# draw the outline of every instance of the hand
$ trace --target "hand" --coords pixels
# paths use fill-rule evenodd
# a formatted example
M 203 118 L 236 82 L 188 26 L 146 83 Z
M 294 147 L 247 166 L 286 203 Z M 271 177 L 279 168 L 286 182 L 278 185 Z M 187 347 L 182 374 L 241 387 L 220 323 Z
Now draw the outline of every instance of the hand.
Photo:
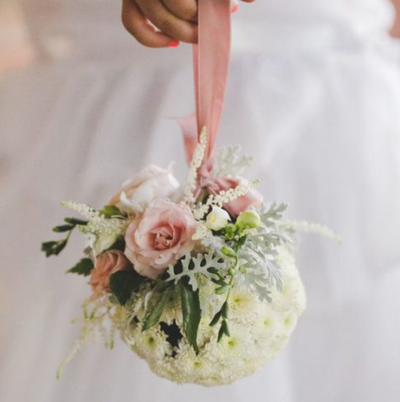
M 170 47 L 174 47 L 178 46 L 180 41 L 188 43 L 197 43 L 197 0 L 123 0 L 122 15 L 122 22 L 125 27 L 136 39 L 142 45 L 154 48 Z M 237 10 L 238 4 L 236 0 L 232 2 L 232 12 Z M 256 0 L 241 0 L 244 2 L 250 3 Z
M 392 0 L 395 9 L 395 13 L 396 15 L 395 20 L 391 30 L 391 34 L 393 37 L 400 38 L 400 0 Z

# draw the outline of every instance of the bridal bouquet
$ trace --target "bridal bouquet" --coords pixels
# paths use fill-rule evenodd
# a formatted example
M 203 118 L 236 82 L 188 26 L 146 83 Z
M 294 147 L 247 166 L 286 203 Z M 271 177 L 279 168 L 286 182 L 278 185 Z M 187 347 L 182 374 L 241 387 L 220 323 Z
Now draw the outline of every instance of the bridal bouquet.
M 284 347 L 305 307 L 305 294 L 293 257 L 293 230 L 291 224 L 283 220 L 284 204 L 266 204 L 261 194 L 255 189 L 257 182 L 249 182 L 239 175 L 249 163 L 250 158 L 239 155 L 236 147 L 229 147 L 219 154 L 212 175 L 198 179 L 198 172 L 205 154 L 207 137 L 204 129 L 199 144 L 194 152 L 186 185 L 182 191 L 171 170 L 151 165 L 126 182 L 103 209 L 97 210 L 83 204 L 64 201 L 63 205 L 81 214 L 84 219 L 66 218 L 64 224 L 53 229 L 58 233 L 67 233 L 63 240 L 43 243 L 42 249 L 48 256 L 57 255 L 64 249 L 74 229 L 82 232 L 88 239 L 83 258 L 69 272 L 89 277 L 91 293 L 84 305 L 82 338 L 77 342 L 77 349 L 93 335 L 102 334 L 107 346 L 112 347 L 114 333 L 119 332 L 122 339 L 133 351 L 146 360 L 156 374 L 177 382 L 189 382 L 209 385 L 229 383 L 254 372 Z
M 151 164 L 124 184 L 102 209 L 95 209 L 84 204 L 64 202 L 64 206 L 80 214 L 81 218 L 70 217 L 53 231 L 66 234 L 61 240 L 43 243 L 42 249 L 47 256 L 58 256 L 68 243 L 72 233 L 77 230 L 86 235 L 87 243 L 82 259 L 68 272 L 87 277 L 91 291 L 82 307 L 82 333 L 71 353 L 60 366 L 59 373 L 85 343 L 101 335 L 106 347 L 113 348 L 115 333 L 133 351 L 145 360 L 156 374 L 176 382 L 209 385 L 227 384 L 251 374 L 273 357 L 286 345 L 306 304 L 305 292 L 295 264 L 294 256 L 296 228 L 303 228 L 330 235 L 326 228 L 289 222 L 284 219 L 286 204 L 266 203 L 256 188 L 259 181 L 249 181 L 241 177 L 251 158 L 241 155 L 237 147 L 229 147 L 214 156 L 214 148 L 223 105 L 230 50 L 230 0 L 199 0 L 199 45 L 194 45 L 194 62 L 196 105 L 196 116 L 179 120 L 183 131 L 189 169 L 187 181 L 182 188 L 173 175 L 172 168 L 164 169 Z

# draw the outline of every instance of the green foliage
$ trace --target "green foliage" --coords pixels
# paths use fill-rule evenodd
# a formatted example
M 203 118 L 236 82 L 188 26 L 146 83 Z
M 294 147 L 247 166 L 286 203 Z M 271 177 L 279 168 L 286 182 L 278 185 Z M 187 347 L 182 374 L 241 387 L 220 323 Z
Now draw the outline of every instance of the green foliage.
M 224 237 L 229 241 L 233 240 L 238 233 L 239 228 L 234 224 L 228 224 L 224 229 Z
M 42 243 L 41 247 L 41 251 L 45 253 L 46 257 L 57 256 L 64 250 L 68 243 L 70 237 L 74 229 L 78 226 L 86 225 L 88 221 L 85 221 L 73 218 L 65 218 L 66 224 L 60 225 L 53 228 L 53 232 L 58 233 L 68 233 L 64 239 L 57 241 L 50 241 Z
M 81 225 L 85 225 L 89 222 L 87 221 L 75 218 L 65 218 L 65 222 L 72 225 L 76 226 Z
M 125 216 L 121 210 L 115 206 L 110 205 L 106 205 L 99 211 L 102 216 L 106 218 L 111 219 L 117 217 L 122 217 L 124 218 Z
M 227 319 L 229 314 L 229 306 L 228 301 L 225 301 L 225 302 L 222 307 L 221 310 L 221 314 L 224 319 Z
M 112 293 L 117 299 L 121 305 L 125 305 L 129 300 L 132 296 L 132 294 L 138 292 L 141 286 L 147 279 L 143 277 L 133 270 L 129 271 L 118 271 L 110 276 L 110 289 Z
M 147 311 L 143 324 L 143 332 L 151 328 L 158 323 L 166 306 L 171 299 L 174 289 L 174 285 L 170 284 L 166 287 L 165 287 L 160 291 L 155 293 L 152 298 L 150 302 L 150 306 Z
M 222 315 L 221 311 L 218 311 L 213 318 L 209 325 L 210 326 L 212 327 L 216 325 L 219 321 Z
M 110 250 L 117 250 L 123 252 L 124 252 L 126 245 L 125 239 L 122 237 L 123 238 L 118 238 L 116 242 L 110 247 Z
M 231 288 L 232 287 L 228 284 L 225 284 L 215 289 L 215 293 L 218 295 L 222 295 L 228 292 Z
M 68 239 L 63 239 L 65 240 L 57 241 L 51 241 L 42 243 L 41 247 L 41 251 L 45 252 L 46 257 L 54 256 L 58 256 L 64 249 L 67 245 Z
M 84 276 L 89 276 L 91 272 L 94 267 L 94 265 L 93 261 L 89 258 L 83 258 L 72 268 L 68 271 L 67 272 L 69 273 L 73 273 Z
M 223 247 L 221 250 L 222 254 L 228 257 L 232 258 L 236 258 L 236 252 L 230 248 L 228 247 Z
M 71 231 L 76 226 L 68 224 L 67 224 L 65 225 L 57 226 L 53 228 L 53 232 L 58 233 L 62 233 Z
M 201 318 L 201 311 L 199 294 L 199 290 L 194 291 L 192 287 L 186 279 L 180 281 L 181 297 L 181 302 L 183 318 L 183 329 L 187 339 L 189 343 L 194 349 L 199 354 L 199 349 L 197 343 L 197 338 L 198 330 Z
M 226 320 L 223 320 L 223 321 L 220 328 L 218 335 L 218 342 L 220 342 L 224 335 L 230 337 L 230 333 L 228 323 Z

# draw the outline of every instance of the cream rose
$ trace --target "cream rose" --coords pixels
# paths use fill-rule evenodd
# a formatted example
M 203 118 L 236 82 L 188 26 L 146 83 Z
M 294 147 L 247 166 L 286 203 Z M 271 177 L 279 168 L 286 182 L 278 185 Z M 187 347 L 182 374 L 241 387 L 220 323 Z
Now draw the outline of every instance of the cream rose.
M 192 250 L 194 244 L 192 238 L 196 230 L 196 222 L 190 210 L 186 205 L 173 203 L 167 200 L 157 200 L 151 204 L 147 210 L 136 218 L 128 227 L 125 237 L 126 245 L 125 254 L 129 260 L 133 263 L 135 270 L 141 275 L 154 279 L 164 272 L 170 264 L 175 264 L 177 260 Z
M 230 217 L 228 213 L 224 210 L 223 209 L 216 206 L 213 206 L 211 211 L 207 216 L 205 225 L 210 229 L 215 231 L 219 231 L 227 226 L 230 219 Z
M 90 283 L 93 293 L 93 298 L 96 298 L 101 295 L 101 294 L 110 290 L 110 276 L 117 271 L 126 270 L 132 269 L 132 265 L 122 252 L 115 250 L 110 250 L 112 251 L 107 251 L 99 255 L 96 259 L 95 266 L 91 272 Z
M 110 201 L 110 205 L 115 205 L 124 209 L 132 210 L 133 212 L 140 213 L 154 200 L 158 198 L 168 198 L 172 197 L 179 187 L 179 183 L 170 171 L 159 167 L 155 165 L 150 165 L 123 184 L 120 192 L 112 197 Z

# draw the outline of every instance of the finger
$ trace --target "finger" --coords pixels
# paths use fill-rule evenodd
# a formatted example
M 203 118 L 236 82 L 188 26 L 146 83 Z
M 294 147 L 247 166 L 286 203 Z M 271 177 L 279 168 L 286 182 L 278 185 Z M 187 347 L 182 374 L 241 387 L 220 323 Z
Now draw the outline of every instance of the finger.
M 198 6 L 196 0 L 161 0 L 166 8 L 177 17 L 182 20 L 195 22 L 197 19 Z
M 239 4 L 238 0 L 232 0 L 231 3 L 231 13 L 235 13 L 238 9 L 239 8 Z
M 189 43 L 197 43 L 197 25 L 190 22 L 181 20 L 165 8 L 165 6 L 158 0 L 137 0 L 137 3 L 143 13 L 147 18 L 152 23 L 160 30 L 167 35 L 177 40 Z
M 133 2 L 129 0 L 123 0 L 122 15 L 122 23 L 129 33 L 140 43 L 145 46 L 155 48 L 170 47 L 174 47 L 179 44 L 176 40 L 160 32 L 157 32 L 155 28 L 151 26 L 146 18 L 137 5 Z

